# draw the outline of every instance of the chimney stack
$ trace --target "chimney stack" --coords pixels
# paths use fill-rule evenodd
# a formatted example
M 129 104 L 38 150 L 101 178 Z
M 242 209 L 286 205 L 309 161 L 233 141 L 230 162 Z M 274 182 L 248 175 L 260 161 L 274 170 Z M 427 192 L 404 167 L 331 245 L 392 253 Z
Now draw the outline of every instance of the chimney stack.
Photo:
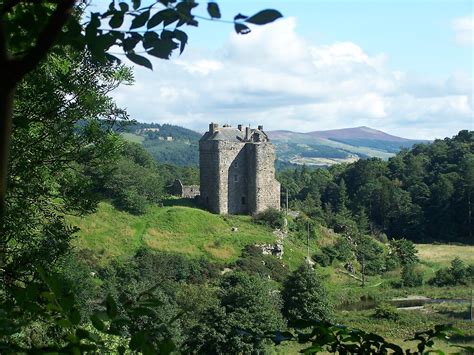
M 247 142 L 250 138 L 250 127 L 246 127 L 245 132 L 245 139 Z
M 210 133 L 214 133 L 218 130 L 218 126 L 220 126 L 216 123 L 210 123 L 209 126 L 209 131 Z
M 263 131 L 263 125 L 259 125 L 258 128 L 259 131 Z

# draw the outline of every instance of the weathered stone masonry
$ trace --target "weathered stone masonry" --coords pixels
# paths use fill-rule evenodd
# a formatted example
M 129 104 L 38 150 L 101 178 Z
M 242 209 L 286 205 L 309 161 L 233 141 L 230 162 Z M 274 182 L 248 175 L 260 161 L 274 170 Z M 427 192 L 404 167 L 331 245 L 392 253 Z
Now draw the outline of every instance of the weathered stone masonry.
M 240 124 L 237 128 L 226 126 L 220 127 L 212 122 L 209 126 L 209 131 L 204 134 L 199 143 L 200 159 L 200 194 L 202 203 L 212 212 L 220 214 L 254 214 L 270 208 L 280 209 L 280 184 L 275 178 L 275 149 L 260 125 L 257 129 L 244 128 Z

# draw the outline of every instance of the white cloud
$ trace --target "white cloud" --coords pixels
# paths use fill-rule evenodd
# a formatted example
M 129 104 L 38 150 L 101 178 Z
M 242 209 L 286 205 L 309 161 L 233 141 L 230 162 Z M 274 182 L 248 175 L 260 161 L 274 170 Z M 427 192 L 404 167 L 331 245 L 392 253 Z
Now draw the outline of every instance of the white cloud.
M 154 72 L 138 67 L 136 73 L 137 82 L 136 86 L 120 88 L 115 95 L 119 104 L 128 108 L 133 118 L 141 121 L 168 122 L 203 131 L 210 121 L 234 124 L 264 124 L 268 130 L 283 129 L 302 131 L 337 128 L 365 125 L 407 137 L 420 138 L 442 137 L 455 134 L 460 129 L 472 129 L 473 106 L 472 97 L 473 79 L 465 73 L 459 72 L 444 80 L 415 77 L 401 71 L 392 71 L 386 66 L 387 58 L 384 54 L 370 54 L 353 42 L 342 42 L 320 45 L 311 43 L 297 35 L 295 18 L 286 18 L 269 25 L 253 29 L 252 33 L 245 36 L 231 35 L 220 51 L 205 53 L 189 48 L 180 58 L 169 61 L 154 61 Z
M 464 17 L 456 18 L 453 22 L 452 26 L 455 33 L 455 38 L 457 43 L 461 45 L 470 45 L 470 46 L 474 45 L 474 16 L 466 16 Z

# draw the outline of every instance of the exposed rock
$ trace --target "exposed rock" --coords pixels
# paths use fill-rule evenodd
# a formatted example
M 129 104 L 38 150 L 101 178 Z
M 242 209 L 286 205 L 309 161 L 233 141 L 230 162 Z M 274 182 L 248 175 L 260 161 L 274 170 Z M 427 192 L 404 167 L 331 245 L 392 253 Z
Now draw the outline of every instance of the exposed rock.
M 232 272 L 233 270 L 229 268 L 225 268 L 219 273 L 222 275 L 226 274 L 227 273 Z
M 280 259 L 282 259 L 284 253 L 284 249 L 283 244 L 279 243 L 275 244 L 267 244 L 255 245 L 260 248 L 261 248 L 262 252 L 262 254 L 267 255 L 271 255 L 275 256 Z

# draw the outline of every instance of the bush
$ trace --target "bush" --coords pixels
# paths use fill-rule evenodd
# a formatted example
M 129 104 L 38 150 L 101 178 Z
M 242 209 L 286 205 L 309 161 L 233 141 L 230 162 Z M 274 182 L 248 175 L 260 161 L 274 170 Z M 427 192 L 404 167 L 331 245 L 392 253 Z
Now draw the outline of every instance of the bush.
M 320 251 L 313 256 L 313 259 L 320 265 L 324 267 L 331 265 L 334 260 L 336 259 L 342 262 L 346 262 L 351 260 L 353 255 L 352 249 L 352 245 L 344 238 L 339 238 L 334 245 L 322 247 Z
M 113 202 L 114 206 L 118 209 L 128 212 L 132 214 L 139 215 L 145 213 L 146 209 L 148 205 L 148 202 L 145 197 L 144 197 L 133 190 L 124 190 L 117 193 Z
M 353 256 L 352 250 L 352 246 L 346 238 L 341 238 L 336 241 L 336 242 L 333 247 L 335 254 L 336 259 L 342 262 L 346 262 L 351 260 Z
M 457 257 L 451 261 L 451 265 L 449 268 L 445 268 L 438 270 L 433 278 L 429 280 L 429 284 L 434 285 L 440 287 L 445 286 L 449 286 L 464 285 L 468 283 L 471 278 L 472 281 L 472 266 L 467 266 Z
M 329 266 L 331 263 L 331 261 L 328 255 L 321 251 L 320 251 L 313 256 L 313 260 L 321 266 L 324 267 Z
M 402 287 L 417 287 L 422 285 L 423 283 L 423 274 L 421 270 L 415 268 L 413 264 L 408 264 L 403 267 L 401 275 L 401 283 Z
M 416 254 L 419 253 L 418 252 L 414 244 L 410 241 L 403 238 L 398 240 L 392 239 L 390 242 L 390 248 L 392 253 L 399 261 L 400 265 L 404 266 L 410 264 L 416 264 L 419 260 Z
M 255 215 L 254 214 L 253 220 L 257 223 L 269 225 L 271 227 L 275 229 L 279 229 L 283 228 L 284 224 L 284 216 L 283 212 L 273 208 L 268 208 L 268 209 Z
M 268 277 L 278 282 L 283 282 L 288 275 L 288 270 L 280 260 L 271 255 L 263 255 L 260 248 L 253 246 L 245 247 L 241 257 L 236 261 L 235 265 L 238 270 L 246 272 L 250 274 L 256 274 L 262 277 Z
M 400 316 L 398 310 L 393 306 L 389 304 L 385 303 L 381 303 L 375 308 L 374 312 L 374 316 L 375 318 L 388 320 L 394 321 L 398 320 Z

